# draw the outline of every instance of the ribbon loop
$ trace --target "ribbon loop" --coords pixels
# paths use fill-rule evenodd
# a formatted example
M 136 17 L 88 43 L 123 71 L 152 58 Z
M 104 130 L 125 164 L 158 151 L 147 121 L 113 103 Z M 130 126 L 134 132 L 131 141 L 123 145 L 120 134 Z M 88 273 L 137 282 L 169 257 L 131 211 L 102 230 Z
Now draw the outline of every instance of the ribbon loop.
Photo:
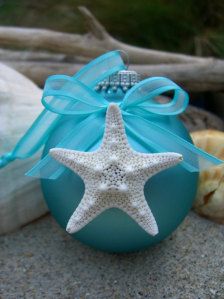
M 119 50 L 115 50 L 104 54 L 93 60 L 85 66 L 78 72 L 74 76 L 77 80 L 90 87 L 90 88 L 94 88 L 97 84 L 112 74 L 117 72 L 121 70 L 125 70 L 127 68 L 126 67 L 123 61 Z
M 107 105 L 106 100 L 99 94 L 98 94 L 88 87 L 81 82 L 77 81 L 74 77 L 71 77 L 63 75 L 55 75 L 49 77 L 46 81 L 43 93 L 42 102 L 46 109 L 52 112 L 62 115 L 90 114 L 98 111 L 104 109 Z
M 160 115 L 175 115 L 179 114 L 185 110 L 188 104 L 188 94 L 176 84 L 167 78 L 161 77 L 154 77 L 142 81 L 128 91 L 124 98 L 124 99 L 120 106 L 124 111 L 136 113 L 137 109 L 144 111 L 147 115 L 149 112 Z M 49 77 L 46 81 L 42 99 L 42 102 L 46 109 L 52 112 L 62 115 L 90 114 L 104 109 L 107 107 L 108 103 L 101 94 L 96 92 L 73 77 L 62 75 L 55 75 Z M 162 104 L 156 101 L 156 97 L 160 96 L 165 92 L 171 92 L 172 90 L 174 94 L 172 100 L 168 103 Z
M 176 115 L 182 113 L 186 108 L 188 104 L 188 94 L 180 87 L 172 81 L 167 78 L 163 77 L 152 77 L 154 78 L 149 78 L 142 81 L 127 92 L 125 96 L 122 104 L 122 108 L 126 111 L 130 112 L 131 111 L 135 112 L 137 106 L 138 110 L 142 110 L 146 113 L 151 112 L 160 115 Z M 156 101 L 156 97 L 163 95 L 166 92 L 173 92 L 173 97 L 169 103 L 162 104 Z

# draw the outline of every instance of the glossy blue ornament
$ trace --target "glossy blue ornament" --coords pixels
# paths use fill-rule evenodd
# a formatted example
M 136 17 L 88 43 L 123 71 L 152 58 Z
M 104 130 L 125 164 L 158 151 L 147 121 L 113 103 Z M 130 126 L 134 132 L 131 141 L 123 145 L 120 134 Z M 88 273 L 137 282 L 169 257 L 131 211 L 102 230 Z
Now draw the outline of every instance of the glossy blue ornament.
M 104 251 L 113 252 L 130 252 L 143 249 L 155 244 L 164 239 L 172 233 L 184 219 L 192 205 L 195 195 L 197 185 L 198 173 L 194 172 L 190 172 L 181 166 L 176 166 L 160 173 L 150 179 L 146 184 L 144 189 L 146 198 L 159 227 L 159 235 L 151 237 L 133 220 L 126 214 L 120 210 L 115 208 L 107 210 L 78 232 L 72 235 L 76 239 L 87 245 Z M 69 219 L 78 205 L 84 193 L 84 184 L 81 178 L 70 170 L 66 170 L 57 180 L 50 180 L 42 179 L 42 187 L 45 198 L 50 211 L 58 223 L 65 229 Z M 49 150 L 57 145 L 63 137 L 71 128 L 74 124 L 74 120 L 69 117 L 57 126 L 46 143 L 44 150 L 43 155 L 47 154 Z M 163 116 L 156 120 L 165 127 L 180 136 L 186 140 L 191 142 L 190 136 L 180 120 L 175 116 Z M 125 93 L 120 88 L 115 92 L 111 90 L 102 93 L 108 101 L 120 102 Z M 153 152 L 149 147 L 142 144 L 129 136 L 129 142 L 133 149 L 140 152 Z M 99 147 L 100 141 L 91 147 L 88 151 L 94 151 Z

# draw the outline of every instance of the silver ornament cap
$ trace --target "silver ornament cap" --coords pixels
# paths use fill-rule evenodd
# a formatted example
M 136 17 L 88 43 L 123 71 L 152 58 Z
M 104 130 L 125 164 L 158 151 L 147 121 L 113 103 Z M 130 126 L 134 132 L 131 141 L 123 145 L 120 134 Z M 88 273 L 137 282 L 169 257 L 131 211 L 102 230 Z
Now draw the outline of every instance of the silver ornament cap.
M 107 91 L 108 89 L 112 89 L 115 93 L 119 87 L 120 88 L 125 92 L 140 81 L 140 73 L 139 75 L 136 71 L 130 70 L 123 70 L 111 75 L 106 79 L 98 83 L 95 88 L 96 91 L 100 91 L 102 90 Z

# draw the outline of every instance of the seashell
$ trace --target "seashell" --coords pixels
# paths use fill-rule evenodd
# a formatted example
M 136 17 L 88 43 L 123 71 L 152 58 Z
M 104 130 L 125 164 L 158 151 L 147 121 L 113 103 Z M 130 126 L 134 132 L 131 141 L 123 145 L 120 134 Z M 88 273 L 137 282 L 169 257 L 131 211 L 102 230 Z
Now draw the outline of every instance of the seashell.
M 195 202 L 193 207 L 196 212 L 201 215 L 220 223 L 224 223 L 224 165 L 218 165 L 220 166 L 213 167 L 207 170 L 201 172 L 199 178 L 199 183 Z M 215 130 L 203 130 L 191 133 L 191 136 L 195 145 L 213 155 L 221 159 L 224 159 L 224 132 L 219 131 Z
M 43 109 L 40 101 L 42 90 L 31 81 L 16 71 L 3 64 L 0 64 L 0 151 L 0 155 L 12 149 L 20 138 L 28 128 L 41 111 Z M 37 218 L 46 213 L 47 208 L 43 200 L 42 193 L 38 181 L 27 177 L 24 174 L 35 162 L 38 158 L 36 154 L 36 157 L 28 160 L 23 160 L 17 161 L 6 167 L 0 170 L 0 235 L 16 229 Z

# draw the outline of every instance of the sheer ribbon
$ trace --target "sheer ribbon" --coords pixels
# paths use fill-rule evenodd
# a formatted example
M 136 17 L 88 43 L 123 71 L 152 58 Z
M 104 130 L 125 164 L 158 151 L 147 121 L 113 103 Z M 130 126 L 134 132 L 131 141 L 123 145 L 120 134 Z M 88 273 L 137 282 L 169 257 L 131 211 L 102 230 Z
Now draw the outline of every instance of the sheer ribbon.
M 17 144 L 13 151 L 2 156 L 0 160 L 0 167 L 4 166 L 16 159 L 23 159 L 32 156 L 46 141 L 52 132 L 64 117 L 69 116 L 74 120 L 74 124 L 61 141 L 54 147 L 62 147 L 84 151 L 88 151 L 96 142 L 100 142 L 103 136 L 106 110 L 109 103 L 103 96 L 94 90 L 95 85 L 117 71 L 122 70 L 126 68 L 123 62 L 119 51 L 112 51 L 99 57 L 88 64 L 72 77 L 61 75 L 50 76 L 46 81 L 43 93 L 42 102 L 45 108 L 30 128 Z M 224 162 L 216 158 L 201 150 L 171 131 L 161 124 L 160 120 L 166 116 L 178 115 L 184 111 L 188 104 L 188 94 L 176 84 L 167 78 L 161 77 L 154 77 L 143 80 L 131 88 L 125 95 L 123 99 L 119 104 L 122 114 L 127 134 L 150 149 L 150 151 L 159 152 L 171 151 L 181 153 L 184 159 L 181 165 L 189 171 L 195 172 Z M 28 173 L 27 175 L 44 178 L 57 179 L 62 173 L 66 169 L 48 155 L 41 159 Z M 164 94 L 165 92 L 172 93 L 172 98 L 169 103 L 162 104 L 156 101 L 156 97 Z

